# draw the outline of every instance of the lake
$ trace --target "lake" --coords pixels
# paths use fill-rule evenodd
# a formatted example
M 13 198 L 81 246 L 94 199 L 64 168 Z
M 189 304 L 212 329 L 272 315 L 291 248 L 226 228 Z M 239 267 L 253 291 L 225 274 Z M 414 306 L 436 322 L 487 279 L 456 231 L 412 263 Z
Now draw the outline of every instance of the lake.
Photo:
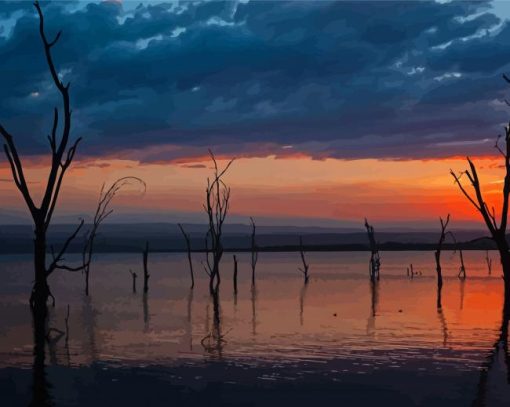
M 57 305 L 50 312 L 44 375 L 47 398 L 39 401 L 34 359 L 31 314 L 27 303 L 33 277 L 31 259 L 28 255 L 0 256 L 0 318 L 0 406 L 53 404 L 58 406 L 123 405 L 300 405 L 340 403 L 351 406 L 380 404 L 397 406 L 431 406 L 510 405 L 507 343 L 498 345 L 503 301 L 503 285 L 497 252 L 488 252 L 494 263 L 489 276 L 484 251 L 464 251 L 467 280 L 458 280 L 459 253 L 443 252 L 444 283 L 441 309 L 436 309 L 436 278 L 433 252 L 382 252 L 381 281 L 371 285 L 368 274 L 369 252 L 307 252 L 311 281 L 304 286 L 299 253 L 260 253 L 254 289 L 251 285 L 250 253 L 239 253 L 239 292 L 234 295 L 232 253 L 225 253 L 221 269 L 222 283 L 216 305 L 208 292 L 208 278 L 201 263 L 204 254 L 193 254 L 196 285 L 191 291 L 186 254 L 153 253 L 149 258 L 149 293 L 143 295 L 142 254 L 98 254 L 91 268 L 90 297 L 85 297 L 82 273 L 56 272 L 49 279 Z M 138 274 L 137 293 L 133 293 L 130 269 Z M 405 269 L 412 263 L 417 276 L 409 279 Z M 79 256 L 69 255 L 68 260 L 77 260 Z

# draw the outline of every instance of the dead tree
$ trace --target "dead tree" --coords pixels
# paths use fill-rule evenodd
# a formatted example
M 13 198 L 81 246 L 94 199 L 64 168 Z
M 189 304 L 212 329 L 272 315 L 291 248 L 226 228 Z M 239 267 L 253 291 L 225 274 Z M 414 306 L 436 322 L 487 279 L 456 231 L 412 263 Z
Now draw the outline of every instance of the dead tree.
M 461 262 L 459 269 L 458 278 L 462 280 L 465 280 L 467 276 L 466 277 L 466 272 L 464 262 L 462 249 L 461 248 L 457 249 L 459 250 L 460 264 Z
M 370 245 L 371 255 L 369 266 L 369 273 L 371 281 L 379 280 L 380 274 L 379 275 L 380 265 L 380 258 L 378 249 L 377 244 L 375 239 L 375 235 L 373 226 L 369 225 L 367 220 L 365 217 L 365 226 L 367 230 Z
M 4 151 L 9 163 L 15 185 L 20 192 L 31 215 L 34 226 L 34 281 L 30 299 L 31 308 L 45 309 L 49 297 L 53 298 L 47 280 L 50 274 L 57 269 L 78 270 L 62 265 L 63 255 L 69 245 L 83 225 L 83 221 L 81 221 L 74 233 L 64 243 L 62 249 L 53 259 L 48 267 L 46 263 L 47 241 L 47 234 L 58 199 L 65 174 L 73 160 L 81 137 L 70 144 L 71 120 L 71 112 L 69 90 L 70 83 L 64 84 L 61 80 L 53 61 L 52 50 L 57 43 L 61 36 L 60 30 L 52 40 L 48 40 L 45 32 L 44 17 L 39 4 L 36 0 L 34 4 L 39 17 L 39 32 L 52 81 L 61 97 L 63 109 L 63 119 L 59 121 L 59 109 L 55 107 L 53 113 L 53 121 L 51 133 L 48 137 L 51 153 L 51 164 L 46 184 L 40 204 L 36 204 L 28 186 L 23 167 L 14 139 L 10 132 L 0 125 L 0 132 L 4 141 Z
M 475 164 L 467 157 L 469 168 L 458 175 L 452 170 L 450 170 L 451 175 L 461 191 L 468 200 L 481 215 L 498 249 L 503 272 L 503 276 L 505 287 L 505 297 L 510 297 L 510 253 L 506 235 L 508 215 L 510 188 L 510 122 L 505 127 L 505 137 L 498 136 L 495 147 L 503 158 L 504 163 L 505 173 L 502 194 L 502 201 L 500 218 L 498 223 L 496 212 L 493 206 L 490 209 L 483 195 L 482 189 Z M 467 191 L 461 180 L 465 174 L 474 192 L 474 196 Z M 510 84 L 510 79 L 506 75 L 502 75 L 506 82 Z M 499 142 L 502 137 L 505 144 L 501 147 Z
M 178 225 L 181 231 L 186 243 L 188 261 L 190 270 L 191 283 L 191 287 L 189 288 L 193 289 L 194 287 L 194 276 L 192 260 L 191 253 L 191 244 L 190 237 L 185 231 L 182 225 L 179 223 Z
M 143 267 L 144 281 L 144 285 L 143 292 L 146 293 L 148 292 L 148 282 L 150 275 L 148 271 L 148 263 L 149 247 L 149 243 L 150 242 L 146 241 L 145 249 L 143 251 Z
M 251 242 L 251 257 L 252 279 L 252 285 L 256 284 L 255 283 L 255 272 L 256 266 L 258 259 L 258 250 L 256 244 L 255 236 L 256 232 L 256 226 L 254 221 L 252 217 L 250 217 L 251 227 L 252 225 Z
M 442 248 L 446 238 L 447 231 L 447 227 L 449 223 L 450 219 L 450 214 L 448 214 L 445 221 L 443 218 L 440 218 L 441 232 L 437 248 L 435 252 L 436 269 L 437 277 L 437 308 L 441 308 L 442 304 L 441 300 L 441 296 L 443 283 L 441 263 L 441 254 Z
M 206 199 L 205 205 L 203 205 L 208 217 L 208 229 L 205 242 L 206 246 L 206 260 L 205 269 L 210 278 L 209 287 L 211 294 L 218 290 L 221 280 L 219 266 L 224 251 L 222 241 L 223 226 L 229 209 L 230 189 L 223 180 L 223 177 L 235 159 L 230 160 L 224 169 L 220 170 L 214 155 L 210 149 L 209 151 L 214 167 L 214 175 L 212 179 L 207 178 Z
M 82 255 L 83 267 L 85 278 L 85 294 L 89 296 L 89 286 L 90 266 L 92 261 L 94 246 L 94 242 L 100 225 L 114 210 L 109 208 L 111 202 L 118 192 L 124 187 L 134 182 L 140 183 L 143 187 L 145 193 L 146 186 L 145 182 L 139 178 L 131 176 L 127 176 L 118 179 L 105 191 L 105 184 L 102 185 L 100 192 L 96 210 L 91 228 L 86 235 L 86 240 Z
M 136 293 L 136 284 L 137 274 L 131 270 L 129 270 L 130 275 L 131 273 L 132 279 L 132 292 L 135 293 Z
M 306 262 L 305 253 L 302 241 L 302 237 L 300 235 L 299 239 L 300 245 L 300 256 L 303 264 L 303 268 L 299 268 L 299 270 L 303 273 L 304 279 L 304 283 L 308 285 L 309 277 L 309 264 Z
M 233 255 L 234 266 L 233 279 L 234 294 L 237 294 L 238 289 L 237 288 L 237 281 L 238 267 L 238 263 L 236 255 Z
M 488 275 L 490 276 L 492 272 L 492 258 L 489 257 L 489 252 L 490 251 L 486 250 L 486 255 L 485 260 L 487 265 L 488 271 Z

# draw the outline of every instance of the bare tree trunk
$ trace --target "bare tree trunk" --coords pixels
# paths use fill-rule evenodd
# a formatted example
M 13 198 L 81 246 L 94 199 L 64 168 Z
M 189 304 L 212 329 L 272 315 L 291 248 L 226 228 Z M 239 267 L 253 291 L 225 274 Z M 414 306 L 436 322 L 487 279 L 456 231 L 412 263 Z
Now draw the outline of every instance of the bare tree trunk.
M 435 252 L 436 269 L 437 277 L 437 295 L 436 306 L 438 309 L 442 307 L 442 292 L 443 282 L 441 262 L 441 252 L 443 244 L 446 238 L 447 231 L 446 231 L 448 224 L 450 220 L 450 214 L 448 214 L 445 221 L 440 217 L 441 232 L 437 248 Z
M 51 294 L 47 280 L 46 257 L 46 233 L 43 225 L 36 225 L 34 244 L 34 282 L 30 299 L 30 303 L 33 308 L 40 308 L 45 310 L 48 298 Z
M 375 238 L 375 234 L 373 226 L 369 225 L 367 220 L 365 217 L 365 226 L 367 230 L 371 252 L 371 256 L 369 266 L 369 273 L 371 281 L 379 280 L 380 276 L 379 269 L 380 271 L 380 258 L 377 245 Z
M 460 260 L 461 264 L 459 270 L 458 278 L 462 280 L 466 279 L 466 272 L 464 262 L 462 249 L 459 248 L 459 252 Z
M 193 289 L 195 284 L 194 280 L 194 276 L 192 260 L 191 253 L 191 244 L 189 235 L 185 232 L 183 226 L 179 223 L 178 225 L 182 233 L 186 243 L 188 261 L 189 265 L 191 281 L 191 287 L 189 288 Z
M 254 221 L 252 217 L 250 217 L 251 225 L 252 225 L 251 242 L 251 257 L 252 279 L 252 285 L 256 284 L 255 283 L 255 272 L 256 266 L 258 259 L 258 251 L 255 238 L 256 230 L 256 226 Z
M 309 281 L 309 264 L 306 262 L 305 253 L 302 241 L 301 235 L 299 239 L 300 243 L 300 256 L 302 261 L 303 267 L 298 269 L 303 273 L 305 286 Z
M 145 249 L 143 252 L 143 265 L 144 281 L 144 285 L 143 292 L 146 293 L 148 292 L 148 282 L 150 275 L 148 272 L 148 264 L 149 244 L 147 240 L 146 244 Z
M 236 255 L 233 255 L 234 267 L 233 280 L 234 292 L 236 295 L 238 290 L 237 287 L 237 281 L 238 267 L 238 263 Z

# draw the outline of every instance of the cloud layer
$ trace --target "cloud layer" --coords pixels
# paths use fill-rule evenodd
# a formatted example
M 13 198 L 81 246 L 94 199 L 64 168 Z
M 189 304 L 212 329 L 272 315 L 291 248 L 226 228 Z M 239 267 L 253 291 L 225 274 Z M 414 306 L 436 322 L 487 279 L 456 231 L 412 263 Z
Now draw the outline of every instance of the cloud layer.
M 471 153 L 493 153 L 492 143 L 509 114 L 503 99 L 508 87 L 501 79 L 501 73 L 510 71 L 510 24 L 494 13 L 489 2 L 259 2 L 135 3 L 105 2 L 88 3 L 43 2 L 49 33 L 64 32 L 54 52 L 63 81 L 71 81 L 75 136 L 85 137 L 81 154 L 119 156 L 139 150 L 141 160 L 158 161 L 194 154 L 212 145 L 218 152 L 260 155 L 300 152 L 319 158 L 330 157 L 350 158 L 373 157 L 398 159 L 440 157 Z M 59 101 L 50 83 L 38 34 L 36 15 L 29 2 L 1 2 L 0 7 L 0 89 L 0 121 L 14 134 L 23 151 L 34 155 L 46 150 L 46 135 L 50 128 L 51 108 Z

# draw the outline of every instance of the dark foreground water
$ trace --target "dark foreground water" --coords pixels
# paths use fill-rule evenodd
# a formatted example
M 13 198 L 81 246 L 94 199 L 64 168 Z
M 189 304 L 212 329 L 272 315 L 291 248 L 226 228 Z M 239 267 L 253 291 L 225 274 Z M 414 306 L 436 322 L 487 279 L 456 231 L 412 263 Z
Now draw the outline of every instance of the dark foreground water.
M 31 317 L 27 303 L 32 277 L 30 256 L 0 256 L 0 406 L 53 405 L 62 406 L 159 406 L 217 406 L 346 405 L 437 406 L 510 405 L 507 341 L 500 340 L 502 305 L 501 271 L 495 253 L 488 253 L 494 260 L 492 275 L 488 275 L 484 252 L 464 252 L 468 278 L 464 281 L 457 280 L 458 256 L 444 252 L 443 308 L 437 310 L 433 253 L 417 252 L 382 252 L 381 282 L 372 286 L 368 280 L 368 253 L 309 253 L 311 280 L 305 287 L 299 268 L 299 253 L 260 253 L 255 289 L 250 282 L 249 254 L 239 254 L 239 288 L 237 297 L 232 290 L 232 254 L 225 254 L 220 293 L 216 301 L 208 294 L 207 281 L 199 253 L 195 257 L 196 288 L 191 292 L 185 254 L 151 254 L 150 261 L 149 295 L 142 295 L 142 278 L 138 278 L 138 293 L 132 294 L 130 268 L 141 276 L 141 255 L 128 254 L 99 255 L 91 270 L 91 297 L 83 296 L 83 276 L 79 273 L 56 272 L 49 281 L 58 304 L 51 310 L 43 365 L 35 358 Z M 420 274 L 412 279 L 406 277 L 406 268 L 411 263 Z

